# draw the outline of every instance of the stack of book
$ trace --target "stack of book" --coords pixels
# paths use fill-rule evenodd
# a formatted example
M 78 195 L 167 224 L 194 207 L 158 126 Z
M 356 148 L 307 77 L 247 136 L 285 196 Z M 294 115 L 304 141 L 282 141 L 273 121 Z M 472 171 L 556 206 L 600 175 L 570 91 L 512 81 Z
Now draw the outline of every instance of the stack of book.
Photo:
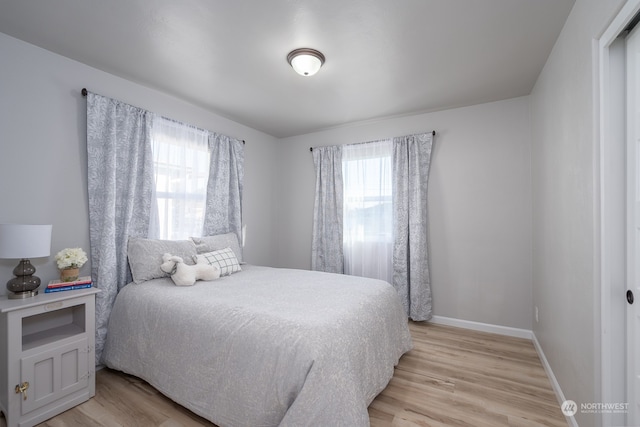
M 54 280 L 50 281 L 47 287 L 44 291 L 46 293 L 88 288 L 92 286 L 92 280 L 90 276 L 86 276 L 84 277 L 79 277 L 76 281 L 68 282 L 63 282 L 59 280 Z

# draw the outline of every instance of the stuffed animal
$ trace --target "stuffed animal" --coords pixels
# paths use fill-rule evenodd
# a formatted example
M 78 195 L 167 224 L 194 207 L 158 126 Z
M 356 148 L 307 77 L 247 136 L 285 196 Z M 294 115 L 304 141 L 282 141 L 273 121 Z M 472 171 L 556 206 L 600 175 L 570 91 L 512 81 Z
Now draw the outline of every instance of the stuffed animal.
M 161 270 L 171 275 L 174 282 L 177 286 L 190 286 L 195 284 L 196 280 L 214 280 L 220 277 L 220 270 L 216 267 L 205 262 L 200 262 L 194 265 L 189 265 L 185 264 L 182 258 L 178 256 L 174 256 L 168 253 L 165 253 L 162 258 L 164 262 L 160 265 Z

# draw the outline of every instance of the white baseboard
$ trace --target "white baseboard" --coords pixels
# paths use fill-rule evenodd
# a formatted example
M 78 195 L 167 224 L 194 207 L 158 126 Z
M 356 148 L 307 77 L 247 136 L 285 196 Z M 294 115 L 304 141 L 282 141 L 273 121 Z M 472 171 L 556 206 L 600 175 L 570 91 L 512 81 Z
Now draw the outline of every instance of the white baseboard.
M 458 327 L 468 329 L 479 331 L 499 334 L 508 336 L 528 339 L 532 339 L 533 335 L 531 330 L 522 329 L 478 322 L 458 319 L 434 315 L 430 321 L 432 323 Z
M 545 370 L 550 381 L 559 403 L 561 406 L 566 399 L 558 382 L 542 349 L 542 348 L 535 335 L 535 333 L 532 333 L 532 340 L 535 348 L 538 354 L 542 364 Z M 564 416 L 571 427 L 579 427 L 575 417 L 571 416 L 571 417 Z

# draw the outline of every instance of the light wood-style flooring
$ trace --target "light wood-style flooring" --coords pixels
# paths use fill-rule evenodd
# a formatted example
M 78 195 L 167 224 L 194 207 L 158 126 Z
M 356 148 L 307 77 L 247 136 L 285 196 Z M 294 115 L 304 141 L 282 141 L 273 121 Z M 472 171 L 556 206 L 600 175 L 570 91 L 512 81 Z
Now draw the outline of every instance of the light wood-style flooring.
M 415 348 L 403 356 L 389 385 L 370 405 L 369 410 L 372 427 L 458 426 L 520 426 L 568 426 L 552 388 L 531 341 L 433 324 L 409 323 Z M 180 427 L 214 425 L 167 399 L 141 379 L 103 368 L 96 374 L 96 397 L 41 424 L 45 427 L 79 427 L 102 426 L 114 427 L 145 426 Z M 0 417 L 0 427 L 6 427 L 4 418 Z

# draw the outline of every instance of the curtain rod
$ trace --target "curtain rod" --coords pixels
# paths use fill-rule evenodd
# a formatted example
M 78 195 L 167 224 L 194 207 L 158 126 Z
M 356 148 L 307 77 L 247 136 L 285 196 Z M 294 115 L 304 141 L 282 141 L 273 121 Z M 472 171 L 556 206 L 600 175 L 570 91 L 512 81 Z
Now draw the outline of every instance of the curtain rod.
M 436 135 L 436 131 L 434 129 L 432 132 L 432 136 L 435 136 Z M 314 151 L 313 150 L 313 147 L 310 147 L 310 152 Z
M 82 94 L 82 96 L 86 97 L 88 93 L 87 89 L 86 88 L 82 88 L 81 92 Z M 242 142 L 244 146 L 246 143 L 246 142 L 243 138 Z M 173 119 L 168 118 L 166 119 L 177 121 L 175 122 L 180 122 L 178 121 Z

